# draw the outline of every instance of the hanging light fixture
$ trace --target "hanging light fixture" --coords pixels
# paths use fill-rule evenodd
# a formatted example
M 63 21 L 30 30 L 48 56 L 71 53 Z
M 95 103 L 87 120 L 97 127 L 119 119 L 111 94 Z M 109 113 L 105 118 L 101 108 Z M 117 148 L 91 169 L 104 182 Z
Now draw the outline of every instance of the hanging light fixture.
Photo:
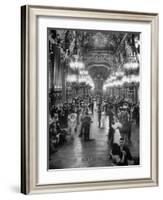
M 81 70 L 80 69 L 79 74 L 85 76 L 89 74 L 87 70 Z
M 84 68 L 84 64 L 83 63 L 78 61 L 73 61 L 75 62 L 70 62 L 70 64 L 69 64 L 71 69 L 76 70 L 80 70 Z
M 115 74 L 118 79 L 121 79 L 124 75 L 124 71 L 122 71 L 121 66 L 122 65 L 120 65 L 116 73 Z
M 71 69 L 76 70 L 80 70 L 84 68 L 84 63 L 80 61 L 79 60 L 79 56 L 77 55 L 73 55 L 74 61 L 71 60 L 70 64 L 69 64 Z
M 123 66 L 125 70 L 129 70 L 133 71 L 138 69 L 139 67 L 139 60 L 138 60 L 136 55 L 134 51 L 133 53 L 132 47 L 127 43 L 127 40 L 125 44 L 126 53 L 127 55 L 126 60 Z
M 131 62 L 126 62 L 123 67 L 127 70 L 137 70 L 139 67 L 139 63 L 135 61 L 130 61 Z M 131 58 L 129 59 L 131 60 Z
M 77 79 L 76 75 L 67 75 L 66 81 L 71 83 L 72 82 L 76 82 L 77 80 Z
M 110 83 L 111 82 L 117 79 L 116 74 L 114 71 L 110 77 L 109 78 Z

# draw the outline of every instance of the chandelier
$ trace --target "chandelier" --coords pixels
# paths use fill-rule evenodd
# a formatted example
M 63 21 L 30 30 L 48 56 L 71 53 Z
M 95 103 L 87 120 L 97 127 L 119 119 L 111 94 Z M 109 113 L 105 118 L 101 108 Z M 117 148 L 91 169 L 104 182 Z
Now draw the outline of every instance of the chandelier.
M 104 84 L 103 89 L 106 90 L 106 88 L 111 87 L 120 87 L 124 85 L 125 84 L 130 84 L 132 83 L 137 84 L 141 81 L 140 80 L 139 76 L 132 75 L 130 76 L 122 76 L 124 77 L 120 80 L 114 79 L 115 80 L 108 79 Z
M 137 59 L 136 55 L 130 55 L 127 59 L 123 66 L 125 68 L 123 69 L 130 70 L 137 70 L 139 67 L 139 63 Z
M 121 65 L 120 65 L 116 73 L 115 72 L 115 76 L 119 79 L 121 79 L 124 75 L 124 73 L 121 69 Z
M 86 70 L 80 70 L 79 73 L 80 75 L 87 76 L 88 75 L 88 71 Z
M 139 68 L 139 64 L 135 62 L 136 63 L 126 63 L 124 64 L 124 68 L 127 70 L 137 70 Z
M 80 70 L 84 68 L 84 64 L 83 63 L 78 61 L 73 61 L 75 62 L 70 62 L 70 64 L 69 64 L 71 69 L 76 70 Z
M 109 79 L 109 81 L 113 81 L 117 79 L 115 78 L 117 78 L 115 74 L 112 74 Z
M 77 55 L 73 55 L 73 60 L 71 60 L 71 62 L 69 64 L 71 69 L 76 70 L 80 70 L 84 68 L 85 67 L 83 62 L 79 61 L 79 56 Z
M 66 81 L 70 83 L 78 81 L 77 80 L 77 79 L 76 75 L 67 75 Z

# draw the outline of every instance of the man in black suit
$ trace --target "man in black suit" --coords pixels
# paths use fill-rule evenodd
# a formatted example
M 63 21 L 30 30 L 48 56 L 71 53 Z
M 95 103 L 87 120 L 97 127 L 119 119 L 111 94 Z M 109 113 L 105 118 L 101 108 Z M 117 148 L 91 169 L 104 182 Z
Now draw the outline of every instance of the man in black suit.
M 90 132 L 90 130 L 91 118 L 88 113 L 88 111 L 86 111 L 85 116 L 83 120 L 82 124 L 84 135 L 84 140 L 87 141 L 91 138 L 89 138 Z

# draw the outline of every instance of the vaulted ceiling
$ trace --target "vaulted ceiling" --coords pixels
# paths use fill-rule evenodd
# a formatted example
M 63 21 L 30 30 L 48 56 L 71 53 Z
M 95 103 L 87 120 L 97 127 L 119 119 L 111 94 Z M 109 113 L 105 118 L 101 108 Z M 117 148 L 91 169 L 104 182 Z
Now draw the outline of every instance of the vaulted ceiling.
M 116 70 L 118 63 L 116 59 L 116 54 L 119 49 L 119 47 L 124 39 L 127 35 L 126 33 L 116 32 L 102 32 L 90 31 L 92 32 L 87 32 L 85 33 L 85 37 L 83 43 L 83 50 L 82 52 L 85 65 L 94 81 L 100 79 L 106 80 L 110 74 L 112 70 Z
M 105 31 L 85 30 L 61 30 L 51 30 L 53 40 L 62 47 L 64 51 L 69 50 L 69 57 L 75 54 L 78 54 L 81 60 L 85 64 L 86 68 L 94 81 L 102 80 L 105 81 L 112 72 L 117 70 L 120 64 L 125 58 L 126 54 L 125 44 L 126 40 L 132 46 L 135 35 L 139 35 L 139 33 L 130 33 L 117 31 Z M 57 35 L 60 35 L 59 39 L 58 40 Z

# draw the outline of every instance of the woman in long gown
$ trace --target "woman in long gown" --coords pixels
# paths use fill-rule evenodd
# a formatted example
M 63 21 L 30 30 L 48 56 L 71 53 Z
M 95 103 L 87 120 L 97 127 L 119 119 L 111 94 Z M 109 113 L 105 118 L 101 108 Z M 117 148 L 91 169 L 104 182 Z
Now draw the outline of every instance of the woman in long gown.
M 68 122 L 69 132 L 71 136 L 71 137 L 73 140 L 75 135 L 75 131 L 77 120 L 77 114 L 75 113 L 71 113 L 68 118 L 69 118 Z
M 95 138 L 95 131 L 93 129 L 93 121 L 91 117 L 90 130 L 89 139 L 92 140 L 96 139 Z
M 120 128 L 116 128 L 114 134 L 113 144 L 114 143 L 115 143 L 119 145 L 120 145 L 120 141 L 121 135 L 119 129 Z
M 80 114 L 79 117 L 79 124 L 78 128 L 79 132 L 79 137 L 82 137 L 83 133 L 83 121 L 85 114 L 84 109 L 82 109 Z
M 104 110 L 101 114 L 101 126 L 99 127 L 104 128 L 105 128 L 105 113 Z
M 120 141 L 121 135 L 119 129 L 120 127 L 121 129 L 122 125 L 118 120 L 117 118 L 114 125 L 112 125 L 112 126 L 114 130 L 113 141 L 113 143 L 115 143 L 119 145 L 120 145 Z

